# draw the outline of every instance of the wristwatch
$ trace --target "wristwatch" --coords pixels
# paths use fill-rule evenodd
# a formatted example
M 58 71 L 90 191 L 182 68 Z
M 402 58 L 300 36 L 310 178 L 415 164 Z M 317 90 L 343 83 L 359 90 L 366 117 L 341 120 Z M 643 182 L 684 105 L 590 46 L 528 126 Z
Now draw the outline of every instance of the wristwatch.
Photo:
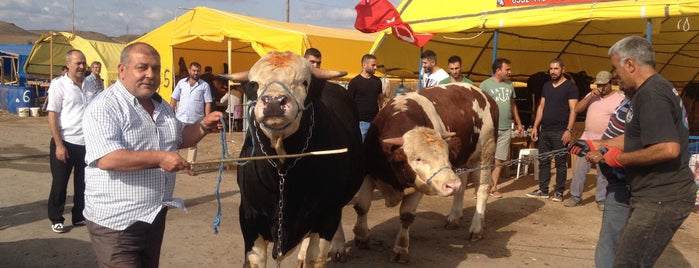
M 210 128 L 203 124 L 204 123 L 200 121 L 199 124 L 200 128 L 206 133 L 204 134 L 208 134 L 212 132 Z
M 574 129 L 570 128 L 566 128 L 566 131 L 568 131 L 572 133 L 572 130 Z

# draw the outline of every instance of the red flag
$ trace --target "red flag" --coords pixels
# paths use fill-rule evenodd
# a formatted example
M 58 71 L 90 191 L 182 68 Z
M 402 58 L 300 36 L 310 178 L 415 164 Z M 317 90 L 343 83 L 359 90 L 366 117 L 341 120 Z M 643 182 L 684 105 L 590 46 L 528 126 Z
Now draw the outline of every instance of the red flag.
M 387 0 L 361 0 L 355 7 L 357 13 L 357 17 L 355 23 L 355 28 L 360 31 L 366 33 L 371 33 L 381 31 L 391 26 L 393 35 L 400 40 L 414 44 L 420 47 L 424 46 L 435 34 L 415 34 L 407 23 L 403 22 L 394 6 Z

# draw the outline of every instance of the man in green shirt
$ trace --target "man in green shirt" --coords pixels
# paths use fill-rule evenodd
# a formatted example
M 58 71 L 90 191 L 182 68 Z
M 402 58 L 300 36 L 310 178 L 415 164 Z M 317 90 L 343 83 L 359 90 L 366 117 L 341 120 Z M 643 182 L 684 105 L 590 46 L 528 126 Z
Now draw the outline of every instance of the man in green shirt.
M 490 192 L 492 197 L 501 198 L 502 196 L 497 187 L 502 167 L 497 166 L 508 159 L 510 144 L 510 140 L 512 135 L 511 130 L 512 116 L 517 124 L 517 134 L 523 135 L 523 126 L 520 119 L 517 107 L 514 100 L 515 96 L 514 87 L 509 79 L 511 74 L 510 60 L 503 58 L 497 58 L 492 65 L 492 69 L 493 75 L 481 83 L 480 88 L 495 100 L 499 109 L 498 134 L 495 156 L 495 161 L 496 167 L 492 170 L 493 184 Z
M 452 55 L 448 60 L 448 68 L 450 77 L 444 79 L 439 82 L 439 84 L 445 84 L 455 82 L 465 82 L 473 85 L 473 82 L 464 76 L 461 72 L 462 62 L 460 56 Z

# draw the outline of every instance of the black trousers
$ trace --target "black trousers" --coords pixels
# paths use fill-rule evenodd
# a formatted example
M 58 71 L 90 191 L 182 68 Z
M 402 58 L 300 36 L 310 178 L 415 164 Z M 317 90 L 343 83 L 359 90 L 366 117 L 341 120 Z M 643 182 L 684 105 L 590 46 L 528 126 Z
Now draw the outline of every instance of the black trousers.
M 66 163 L 59 161 L 56 157 L 56 144 L 52 137 L 50 144 L 50 167 L 52 175 L 52 183 L 48 201 L 48 216 L 52 224 L 62 223 L 66 220 L 63 216 L 64 207 L 66 202 L 67 188 L 71 173 L 72 171 L 74 175 L 74 190 L 72 214 L 72 223 L 85 220 L 82 214 L 84 207 L 84 193 L 85 189 L 84 170 L 86 165 L 84 160 L 85 158 L 85 146 L 73 144 L 63 141 L 64 146 L 66 147 L 68 158 Z

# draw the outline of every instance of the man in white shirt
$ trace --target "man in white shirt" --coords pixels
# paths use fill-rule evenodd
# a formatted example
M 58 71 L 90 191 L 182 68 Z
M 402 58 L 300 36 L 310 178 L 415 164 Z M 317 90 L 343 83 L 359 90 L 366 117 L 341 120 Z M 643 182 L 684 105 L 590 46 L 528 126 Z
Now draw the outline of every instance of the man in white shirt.
M 67 187 L 71 172 L 74 172 L 74 190 L 72 214 L 72 222 L 74 227 L 84 225 L 84 218 L 82 214 L 84 206 L 84 191 L 85 145 L 82 128 L 82 118 L 84 109 L 98 92 L 93 83 L 84 81 L 84 77 L 86 66 L 86 60 L 84 54 L 78 50 L 70 50 L 66 55 L 67 74 L 52 82 L 49 89 L 51 96 L 48 100 L 47 108 L 48 112 L 48 121 L 52 138 L 50 142 L 50 165 L 52 176 L 52 184 L 48 200 L 48 216 L 51 223 L 52 230 L 57 233 L 65 233 L 63 212 L 66 199 Z
M 436 53 L 430 50 L 426 50 L 421 54 L 422 64 L 423 69 L 421 74 L 422 76 L 422 88 L 431 87 L 437 85 L 441 81 L 447 78 L 449 78 L 449 74 L 443 69 L 437 66 L 436 65 Z
M 176 118 L 186 125 L 192 124 L 198 122 L 212 111 L 212 104 L 213 100 L 210 88 L 208 83 L 200 78 L 201 66 L 198 62 L 192 62 L 189 67 L 189 75 L 178 82 L 172 94 L 170 105 L 172 109 L 176 111 Z M 187 161 L 191 163 L 196 160 L 197 147 L 193 146 L 188 149 L 187 156 Z M 190 175 L 194 174 L 190 171 Z

